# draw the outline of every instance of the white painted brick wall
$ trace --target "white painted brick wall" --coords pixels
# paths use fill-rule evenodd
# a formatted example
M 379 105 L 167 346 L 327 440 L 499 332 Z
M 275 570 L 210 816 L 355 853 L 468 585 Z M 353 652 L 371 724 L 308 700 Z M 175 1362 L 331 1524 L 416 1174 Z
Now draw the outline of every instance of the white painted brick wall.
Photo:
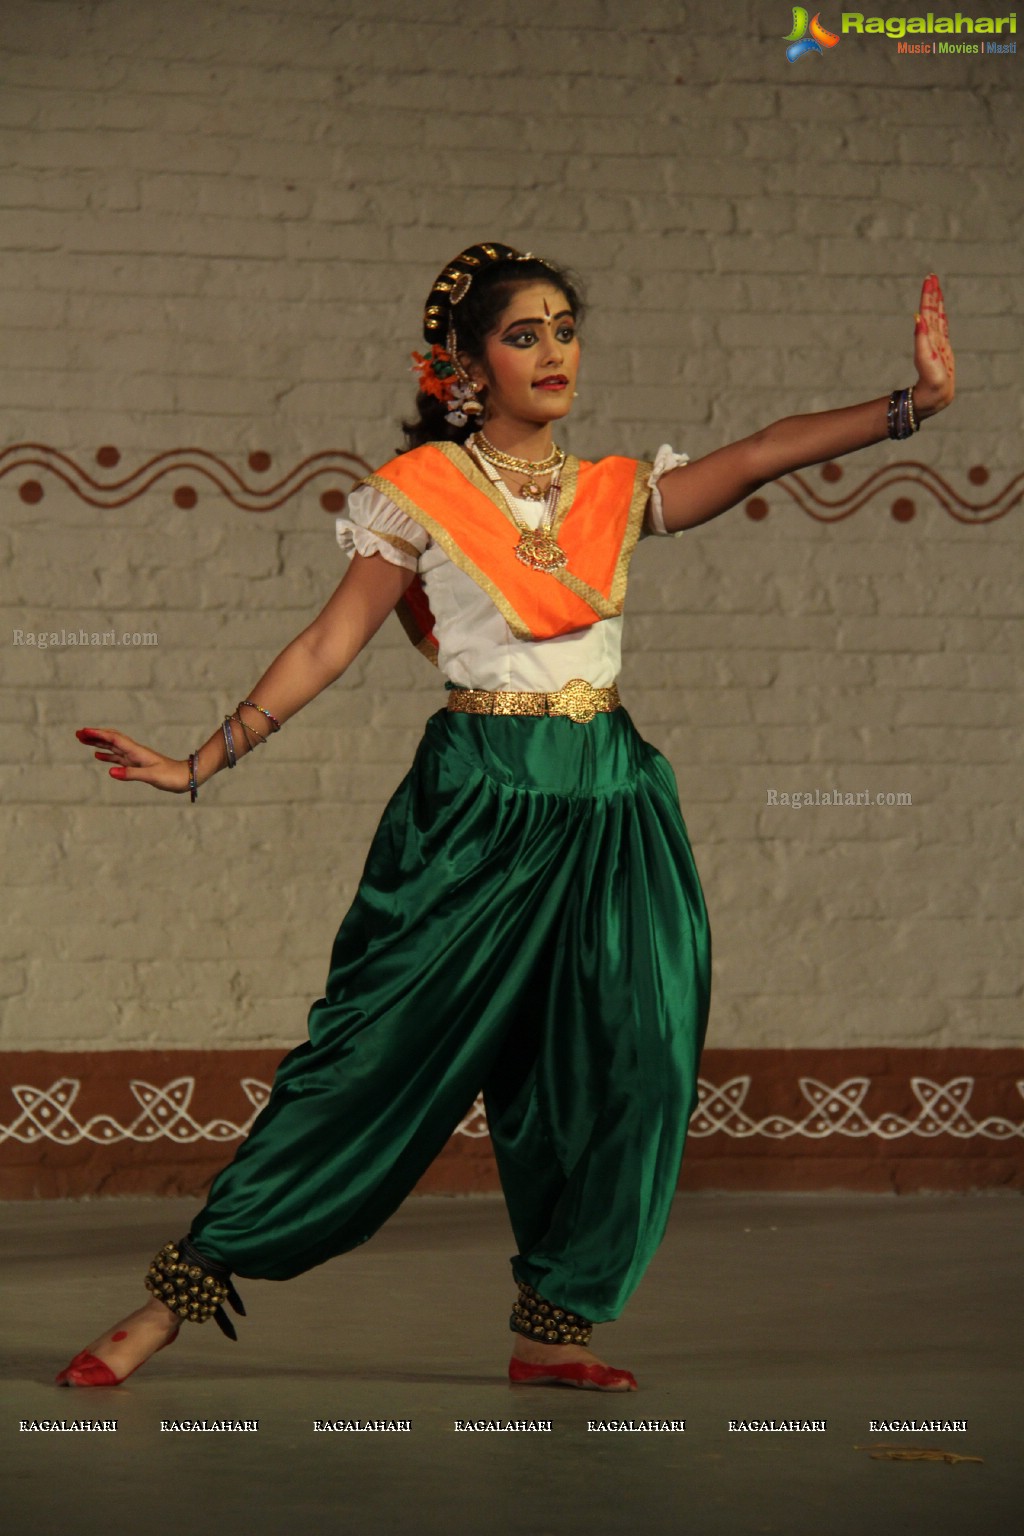
M 465 242 L 503 238 L 580 266 L 592 297 L 582 395 L 566 444 L 579 453 L 648 452 L 667 439 L 697 455 L 785 413 L 874 396 L 905 380 L 919 278 L 934 267 L 946 282 L 960 362 L 960 403 L 911 447 L 965 493 L 969 466 L 986 464 L 993 493 L 1020 470 L 1020 60 L 898 58 L 890 41 L 848 38 L 825 59 L 785 62 L 786 4 L 491 0 L 447 10 L 415 0 L 6 1 L 0 21 L 0 396 L 5 442 L 49 443 L 91 467 L 100 444 L 117 444 L 125 474 L 154 452 L 194 443 L 243 468 L 253 448 L 273 453 L 275 474 L 321 448 L 390 457 L 412 394 L 406 367 L 428 281 Z M 1019 767 L 1019 511 L 983 529 L 958 525 L 921 493 L 916 521 L 897 525 L 884 501 L 824 528 L 770 490 L 771 517 L 754 525 L 739 511 L 676 543 L 644 546 L 634 564 L 624 689 L 639 726 L 672 757 L 714 918 L 717 980 L 711 1039 L 716 1045 L 1007 1044 L 1019 1039 Z M 199 807 L 109 782 L 73 738 L 78 724 L 115 724 L 180 756 L 203 737 L 326 598 L 343 568 L 314 488 L 271 514 L 243 514 L 203 487 L 194 511 L 174 509 L 167 481 L 120 511 L 93 510 L 48 478 L 43 502 L 25 506 L 11 478 L 0 481 L 3 649 L 0 706 L 7 914 L 0 941 L 1 1048 L 295 1043 L 386 795 L 403 774 L 439 685 L 392 623 L 350 672 L 254 761 L 205 789 Z M 35 651 L 11 643 L 14 629 L 156 630 L 153 649 Z M 767 789 L 910 791 L 912 808 L 768 807 Z M 843 485 L 908 454 L 893 444 L 846 462 Z

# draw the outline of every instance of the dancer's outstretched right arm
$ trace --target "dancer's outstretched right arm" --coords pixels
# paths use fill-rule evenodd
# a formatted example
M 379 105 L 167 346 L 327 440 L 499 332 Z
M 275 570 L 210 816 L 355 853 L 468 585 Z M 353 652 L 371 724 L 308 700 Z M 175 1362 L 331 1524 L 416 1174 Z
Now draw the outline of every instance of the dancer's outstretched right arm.
M 246 696 L 281 723 L 293 716 L 346 670 L 396 605 L 413 578 L 414 572 L 377 556 L 355 555 L 343 580 L 316 619 L 283 650 Z M 103 748 L 94 754 L 99 761 L 112 763 L 111 777 L 144 783 L 169 792 L 189 790 L 189 761 L 167 757 L 113 729 L 88 727 L 75 733 L 85 745 Z M 227 749 L 223 731 L 218 728 L 198 751 L 197 782 L 202 783 L 227 765 Z M 231 736 L 237 758 L 250 749 L 249 732 L 266 735 L 270 727 L 265 715 L 249 707 L 244 712 L 246 730 L 236 722 Z

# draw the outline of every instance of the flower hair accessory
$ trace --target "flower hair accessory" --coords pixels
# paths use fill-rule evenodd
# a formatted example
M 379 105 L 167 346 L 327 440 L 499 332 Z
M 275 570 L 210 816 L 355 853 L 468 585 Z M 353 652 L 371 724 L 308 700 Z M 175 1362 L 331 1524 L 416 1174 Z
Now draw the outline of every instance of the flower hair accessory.
M 427 357 L 416 352 L 412 352 L 413 366 L 412 370 L 418 374 L 418 386 L 421 392 L 445 402 L 451 399 L 453 382 L 457 382 L 456 368 L 450 355 L 444 347 L 438 344 L 433 344 Z
M 427 357 L 413 351 L 413 371 L 417 373 L 419 391 L 449 406 L 445 419 L 451 425 L 461 427 L 467 424 L 468 416 L 480 414 L 481 406 L 475 397 L 478 388 L 457 365 L 450 352 L 439 344 L 433 344 Z

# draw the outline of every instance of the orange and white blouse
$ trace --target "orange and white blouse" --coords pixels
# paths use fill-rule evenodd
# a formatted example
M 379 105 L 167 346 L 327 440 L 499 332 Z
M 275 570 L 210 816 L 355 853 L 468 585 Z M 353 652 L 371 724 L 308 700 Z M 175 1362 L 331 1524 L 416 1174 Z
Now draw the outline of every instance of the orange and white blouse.
M 638 539 L 647 533 L 666 533 L 656 482 L 667 472 L 689 461 L 664 445 L 651 463 L 614 458 L 589 465 L 567 457 L 553 530 L 570 558 L 563 572 L 534 572 L 514 559 L 517 534 L 501 490 L 486 477 L 470 454 L 452 444 L 430 445 L 396 458 L 354 489 L 336 525 L 337 542 L 347 554 L 379 555 L 418 574 L 398 612 L 411 638 L 455 687 L 553 692 L 579 676 L 597 687 L 611 686 L 620 671 L 624 596 L 629 562 Z M 547 503 L 512 497 L 516 516 L 533 529 L 541 525 Z

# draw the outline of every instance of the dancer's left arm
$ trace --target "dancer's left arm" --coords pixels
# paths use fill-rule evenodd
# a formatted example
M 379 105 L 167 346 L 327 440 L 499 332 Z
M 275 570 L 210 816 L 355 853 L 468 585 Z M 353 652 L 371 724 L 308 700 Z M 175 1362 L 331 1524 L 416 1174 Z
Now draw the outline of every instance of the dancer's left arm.
M 763 485 L 789 472 L 835 458 L 887 439 L 888 394 L 856 406 L 784 418 L 741 440 L 663 475 L 658 482 L 666 529 L 671 532 L 703 524 L 745 499 Z M 955 390 L 955 367 L 942 292 L 937 276 L 931 275 L 924 281 L 914 336 L 914 362 L 918 376 L 913 388 L 914 410 L 919 421 L 932 416 L 952 402 Z

